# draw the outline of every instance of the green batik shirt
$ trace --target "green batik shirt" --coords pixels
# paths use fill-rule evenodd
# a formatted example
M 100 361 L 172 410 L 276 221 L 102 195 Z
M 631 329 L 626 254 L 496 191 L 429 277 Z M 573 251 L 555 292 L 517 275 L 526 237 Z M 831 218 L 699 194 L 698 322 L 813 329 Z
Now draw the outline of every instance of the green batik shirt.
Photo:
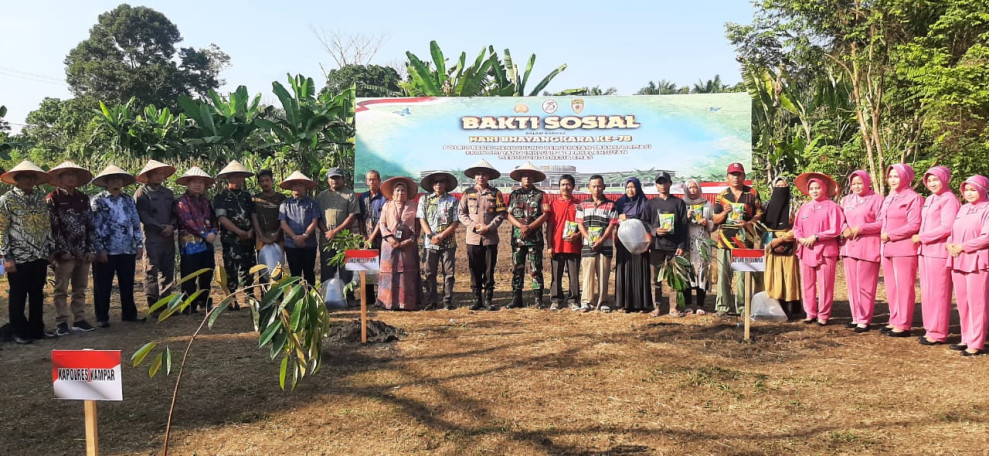
M 226 189 L 217 194 L 214 198 L 213 205 L 217 218 L 221 217 L 225 217 L 231 221 L 236 227 L 242 230 L 247 231 L 252 228 L 252 219 L 251 215 L 256 211 L 254 202 L 250 193 L 244 190 L 235 190 Z M 251 244 L 254 240 L 242 240 L 234 233 L 229 231 L 220 224 L 221 230 L 221 241 L 228 244 L 239 243 Z
M 37 188 L 29 195 L 19 188 L 15 187 L 0 198 L 0 252 L 6 260 L 10 260 L 17 264 L 22 264 L 41 259 L 46 259 L 54 251 L 54 239 L 52 235 L 50 216 L 44 193 Z
M 544 192 L 536 188 L 528 189 L 520 188 L 511 192 L 509 199 L 508 210 L 511 215 L 524 224 L 530 224 L 543 214 L 548 207 L 544 200 Z M 526 238 L 519 239 L 521 231 L 519 228 L 512 226 L 512 233 L 513 245 L 524 245 L 528 246 L 543 245 L 543 238 L 542 229 L 531 230 Z

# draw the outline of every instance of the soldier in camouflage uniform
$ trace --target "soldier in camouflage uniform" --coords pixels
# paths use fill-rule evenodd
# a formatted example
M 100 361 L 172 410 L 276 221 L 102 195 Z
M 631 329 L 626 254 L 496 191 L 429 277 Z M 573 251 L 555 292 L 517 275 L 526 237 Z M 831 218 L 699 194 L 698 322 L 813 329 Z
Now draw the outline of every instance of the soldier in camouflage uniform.
M 522 296 L 527 259 L 529 265 L 532 288 L 535 293 L 535 306 L 541 309 L 544 305 L 543 299 L 544 283 L 542 270 L 544 242 L 542 226 L 548 217 L 548 206 L 544 192 L 534 187 L 534 183 L 545 180 L 546 176 L 529 162 L 510 173 L 512 179 L 521 182 L 522 187 L 513 191 L 509 197 L 507 218 L 513 226 L 511 239 L 513 272 L 512 279 L 512 301 L 506 308 L 517 308 L 523 305 Z
M 253 223 L 252 216 L 255 212 L 255 206 L 251 194 L 244 189 L 244 180 L 254 175 L 235 159 L 216 175 L 218 179 L 228 179 L 228 188 L 220 192 L 214 198 L 213 205 L 221 230 L 222 257 L 226 273 L 227 291 L 233 293 L 242 285 L 246 287 L 253 285 L 253 277 L 249 271 L 256 263 Z M 240 310 L 240 304 L 236 300 L 230 305 L 230 310 Z

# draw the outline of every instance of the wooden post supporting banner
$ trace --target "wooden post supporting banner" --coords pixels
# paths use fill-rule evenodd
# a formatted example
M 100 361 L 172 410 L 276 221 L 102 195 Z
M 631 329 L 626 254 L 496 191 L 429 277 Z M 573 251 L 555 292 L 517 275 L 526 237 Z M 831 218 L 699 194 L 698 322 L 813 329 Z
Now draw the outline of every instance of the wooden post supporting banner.
M 86 438 L 87 456 L 98 456 L 98 451 L 97 404 L 95 400 L 84 400 L 85 420 L 85 432 Z
M 366 289 L 366 270 L 360 270 L 360 278 L 361 288 L 359 292 L 361 299 L 361 336 L 363 345 L 367 343 L 367 299 L 365 291 Z
M 744 341 L 750 341 L 751 311 L 751 302 L 753 287 L 753 283 L 752 272 L 745 272 L 745 306 L 743 314 L 744 322 Z

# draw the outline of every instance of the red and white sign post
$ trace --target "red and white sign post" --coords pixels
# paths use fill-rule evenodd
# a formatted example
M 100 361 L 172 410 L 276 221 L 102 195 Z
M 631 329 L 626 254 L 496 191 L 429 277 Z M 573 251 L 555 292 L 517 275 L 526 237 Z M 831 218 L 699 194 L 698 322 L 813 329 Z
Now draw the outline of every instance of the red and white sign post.
M 360 281 L 361 287 L 359 291 L 361 303 L 361 329 L 362 343 L 367 343 L 367 305 L 365 289 L 366 289 L 367 279 L 366 275 L 367 271 L 379 271 L 380 267 L 380 252 L 377 250 L 346 250 L 345 254 L 346 258 L 345 269 L 347 270 L 360 272 Z
M 751 300 L 753 288 L 752 277 L 752 272 L 763 272 L 765 269 L 765 251 L 761 249 L 731 249 L 731 267 L 733 271 L 741 272 L 745 272 L 745 293 L 744 328 L 744 340 L 750 340 L 751 312 Z
M 117 350 L 52 350 L 52 375 L 53 387 L 56 398 L 63 399 L 84 401 L 87 456 L 98 456 L 98 429 L 96 401 L 123 401 L 122 388 L 121 352 Z

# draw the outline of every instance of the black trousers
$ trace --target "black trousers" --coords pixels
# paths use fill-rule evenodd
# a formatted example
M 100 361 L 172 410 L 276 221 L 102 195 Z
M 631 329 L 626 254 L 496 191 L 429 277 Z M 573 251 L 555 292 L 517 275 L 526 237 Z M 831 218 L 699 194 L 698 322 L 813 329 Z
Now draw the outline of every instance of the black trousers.
M 580 253 L 553 253 L 551 259 L 551 267 L 552 281 L 550 289 L 550 294 L 551 302 L 558 303 L 568 302 L 571 304 L 578 304 L 580 298 L 579 283 L 579 279 Z M 568 295 L 564 297 L 562 286 L 562 280 L 565 269 L 566 270 L 569 283 Z
M 468 245 L 467 248 L 469 268 L 471 276 L 471 287 L 475 294 L 483 290 L 487 291 L 489 295 L 493 294 L 494 286 L 494 275 L 497 259 L 497 245 Z
M 310 286 L 314 287 L 318 285 L 315 281 L 315 277 L 316 247 L 306 247 L 302 248 L 286 248 L 285 250 L 291 276 L 303 277 Z
M 42 339 L 44 335 L 43 307 L 44 299 L 43 291 L 47 276 L 47 262 L 44 258 L 28 262 L 16 264 L 16 271 L 8 271 L 9 295 L 9 318 L 13 332 L 18 337 L 25 339 Z M 26 305 L 29 313 L 29 317 L 25 317 L 25 309 Z
M 118 255 L 107 255 L 107 263 L 96 262 L 93 263 L 95 313 L 98 321 L 103 322 L 109 321 L 109 312 L 114 276 L 117 278 L 121 307 L 122 320 L 132 320 L 137 318 L 137 310 L 134 298 L 134 282 L 136 263 L 136 254 L 120 254 Z
M 182 283 L 181 287 L 182 291 L 187 297 L 190 296 L 200 289 L 206 290 L 193 302 L 187 310 L 195 310 L 200 307 L 207 308 L 207 303 L 211 303 L 210 296 L 211 284 L 213 277 L 215 266 L 214 250 L 210 247 L 207 251 L 194 254 L 182 254 L 180 258 L 180 275 L 184 277 L 197 271 L 206 268 L 211 270 L 198 276 L 194 279 Z

